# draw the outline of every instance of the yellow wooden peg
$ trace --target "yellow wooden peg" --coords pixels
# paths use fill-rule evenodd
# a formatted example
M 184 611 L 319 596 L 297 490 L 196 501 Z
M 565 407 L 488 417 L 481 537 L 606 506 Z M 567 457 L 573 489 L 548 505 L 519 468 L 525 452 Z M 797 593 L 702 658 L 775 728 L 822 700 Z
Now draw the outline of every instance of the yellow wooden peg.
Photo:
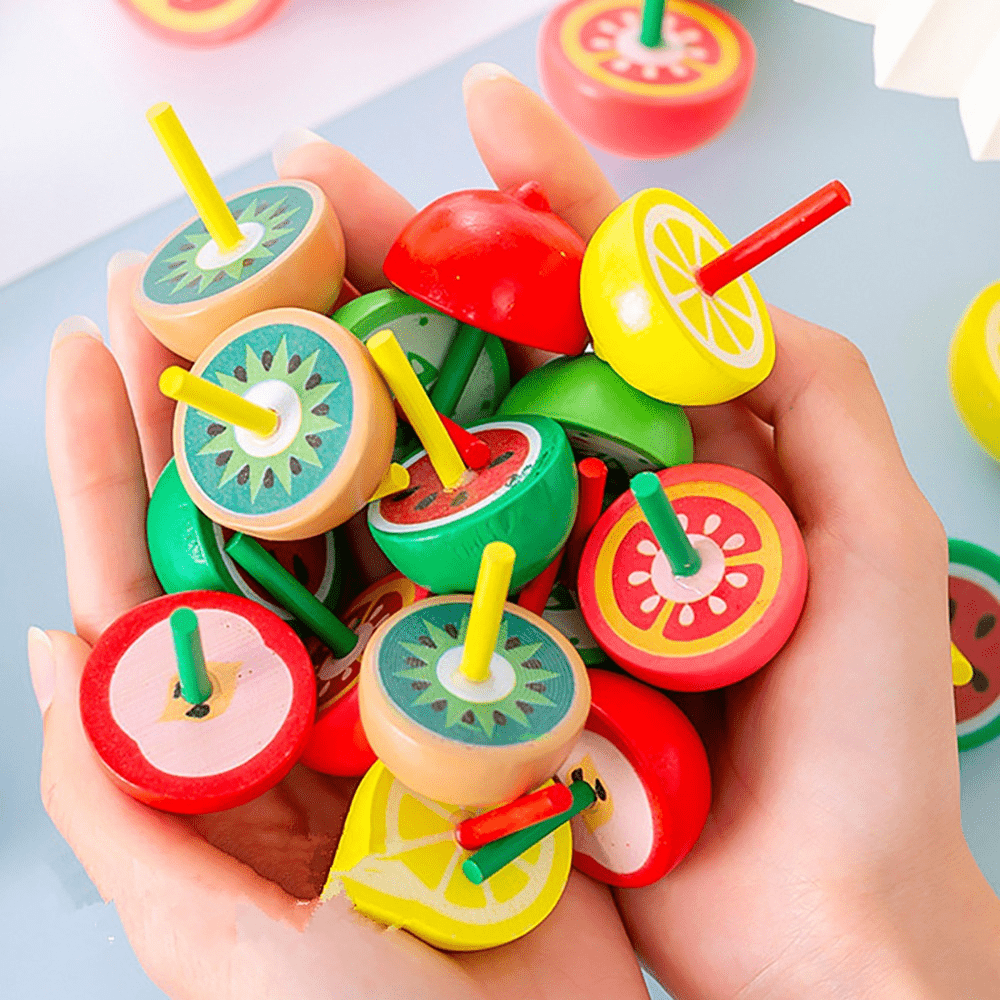
M 178 119 L 171 105 L 165 102 L 159 102 L 148 109 L 147 118 L 210 235 L 223 254 L 233 252 L 243 241 L 243 236 L 234 218 Z
M 484 548 L 467 627 L 463 654 L 459 669 L 469 681 L 480 683 L 490 679 L 490 664 L 497 640 L 515 560 L 516 553 L 512 546 L 503 542 L 491 542 Z
M 366 346 L 410 422 L 411 426 L 426 449 L 431 464 L 446 490 L 454 489 L 461 483 L 467 471 L 457 449 L 447 432 L 439 416 L 391 330 L 386 329 L 378 332 L 366 341 Z
M 171 366 L 164 370 L 159 379 L 159 390 L 168 397 L 185 403 L 225 423 L 229 423 L 246 429 L 263 438 L 268 437 L 276 431 L 279 423 L 279 416 L 275 411 L 255 404 L 234 393 L 203 378 L 194 375 L 177 366 Z
M 369 501 L 372 502 L 407 488 L 410 483 L 410 476 L 408 470 L 397 463 L 391 463 L 389 467 Z
M 951 648 L 952 678 L 954 686 L 962 686 L 970 682 L 973 677 L 973 668 L 970 662 L 964 654 L 960 651 L 956 645 L 952 641 Z

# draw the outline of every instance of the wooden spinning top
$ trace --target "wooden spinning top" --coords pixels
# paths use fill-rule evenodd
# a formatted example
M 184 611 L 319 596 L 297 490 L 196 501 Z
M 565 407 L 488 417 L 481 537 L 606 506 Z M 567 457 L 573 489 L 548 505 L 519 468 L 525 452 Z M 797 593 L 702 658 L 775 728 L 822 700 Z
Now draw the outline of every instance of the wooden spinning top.
M 359 685 L 362 723 L 375 753 L 403 783 L 426 797 L 467 806 L 486 806 L 515 798 L 551 777 L 580 733 L 590 702 L 586 669 L 570 643 L 536 615 L 503 601 L 515 556 L 509 546 L 496 542 L 485 549 L 475 597 L 459 595 L 428 598 L 400 611 L 380 626 L 365 649 Z

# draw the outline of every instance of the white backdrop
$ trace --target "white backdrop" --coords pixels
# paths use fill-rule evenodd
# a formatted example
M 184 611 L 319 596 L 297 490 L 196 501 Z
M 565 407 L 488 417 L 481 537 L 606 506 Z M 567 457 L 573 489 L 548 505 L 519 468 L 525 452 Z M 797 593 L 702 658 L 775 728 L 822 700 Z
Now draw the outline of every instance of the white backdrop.
M 0 0 L 0 188 L 4 193 L 3 226 L 9 238 L 0 242 L 0 286 L 174 199 L 182 190 L 145 120 L 145 109 L 155 101 L 170 100 L 213 176 L 260 156 L 286 128 L 326 121 L 550 6 L 550 0 L 294 0 L 272 21 L 251 36 L 218 49 L 196 50 L 163 43 L 134 24 L 113 0 Z

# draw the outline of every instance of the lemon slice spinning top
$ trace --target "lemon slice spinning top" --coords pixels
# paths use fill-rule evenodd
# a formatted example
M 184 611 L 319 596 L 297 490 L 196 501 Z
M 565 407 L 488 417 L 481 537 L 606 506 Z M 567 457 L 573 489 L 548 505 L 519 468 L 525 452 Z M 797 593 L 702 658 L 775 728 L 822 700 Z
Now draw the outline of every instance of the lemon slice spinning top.
M 344 891 L 359 912 L 389 926 L 399 926 L 432 945 L 447 950 L 477 950 L 501 945 L 528 933 L 546 917 L 558 902 L 570 873 L 573 840 L 567 823 L 480 885 L 473 884 L 462 871 L 462 863 L 471 854 L 458 846 L 453 832 L 458 821 L 482 810 L 464 811 L 417 794 L 398 781 L 382 763 L 377 761 L 364 777 L 354 796 L 323 895 L 324 900 Z
M 596 353 L 629 383 L 652 397 L 681 405 L 705 405 L 723 402 L 749 391 L 769 374 L 775 358 L 774 337 L 766 306 L 756 286 L 746 272 L 850 203 L 850 194 L 835 180 L 733 247 L 701 210 L 674 193 L 652 188 L 634 195 L 611 213 L 594 234 L 585 254 L 581 275 L 581 301 Z

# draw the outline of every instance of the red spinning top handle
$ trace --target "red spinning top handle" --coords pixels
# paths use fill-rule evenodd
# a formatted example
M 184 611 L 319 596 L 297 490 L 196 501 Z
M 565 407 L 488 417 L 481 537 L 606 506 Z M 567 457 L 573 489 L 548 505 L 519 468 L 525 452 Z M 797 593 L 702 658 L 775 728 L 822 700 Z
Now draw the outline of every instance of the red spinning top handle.
M 840 181 L 832 181 L 799 203 L 695 271 L 694 277 L 703 292 L 711 296 L 847 206 L 851 204 L 851 195 Z
M 550 818 L 570 808 L 573 802 L 572 794 L 566 786 L 556 783 L 547 787 L 460 823 L 455 830 L 455 838 L 461 848 L 473 851 L 500 838 Z
M 491 457 L 489 447 L 486 442 L 467 431 L 448 417 L 439 412 L 439 416 L 445 429 L 458 451 L 460 456 L 467 467 L 474 470 L 480 470 L 489 462 Z M 397 416 L 406 423 L 407 419 L 398 401 L 394 400 Z

